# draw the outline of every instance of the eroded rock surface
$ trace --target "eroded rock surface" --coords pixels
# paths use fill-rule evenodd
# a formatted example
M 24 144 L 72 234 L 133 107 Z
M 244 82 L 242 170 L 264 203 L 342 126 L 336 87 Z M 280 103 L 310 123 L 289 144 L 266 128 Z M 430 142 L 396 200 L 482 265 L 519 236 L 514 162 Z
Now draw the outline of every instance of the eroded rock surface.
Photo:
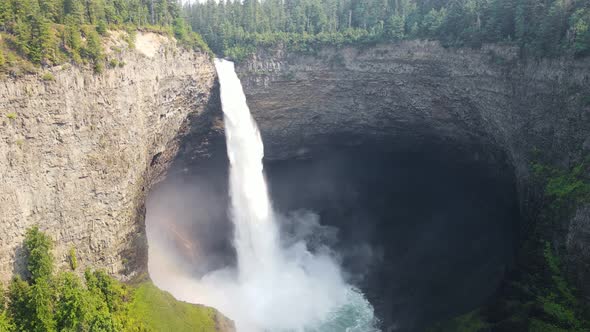
M 115 45 L 119 61 L 125 63 L 124 67 L 111 68 L 99 75 L 74 67 L 52 68 L 55 81 L 46 81 L 34 76 L 0 81 L 0 240 L 0 280 L 6 280 L 23 269 L 21 245 L 26 228 L 37 224 L 56 241 L 56 256 L 61 264 L 65 264 L 68 249 L 75 247 L 82 272 L 86 266 L 105 269 L 123 280 L 146 269 L 147 259 L 144 225 L 144 199 L 151 184 L 162 172 L 178 147 L 177 135 L 189 116 L 196 119 L 206 107 L 215 78 L 214 68 L 207 54 L 181 50 L 172 40 L 149 33 L 140 33 L 137 37 L 137 50 L 120 49 L 120 45 Z
M 325 140 L 340 140 L 343 145 L 356 145 L 363 141 L 387 138 L 393 151 L 422 151 L 421 146 L 434 144 L 449 150 L 449 159 L 455 157 L 496 160 L 504 156 L 515 172 L 522 214 L 532 222 L 541 202 L 539 195 L 532 190 L 529 171 L 533 155 L 538 152 L 555 164 L 566 166 L 583 158 L 590 135 L 590 106 L 587 101 L 590 94 L 590 59 L 521 59 L 516 48 L 485 46 L 481 49 L 445 49 L 435 42 L 409 41 L 401 43 L 361 47 L 323 48 L 310 55 L 296 54 L 283 49 L 261 50 L 252 58 L 238 66 L 249 104 L 258 123 L 266 146 L 268 158 L 304 157 L 311 151 L 319 149 Z M 577 213 L 576 222 L 569 227 L 570 221 L 564 220 L 561 227 L 568 234 L 558 234 L 562 230 L 556 229 L 557 248 L 567 250 L 571 271 L 587 271 L 590 260 L 590 239 L 579 222 L 582 211 Z M 575 272 L 579 285 L 590 285 L 590 273 Z M 566 246 L 565 238 L 570 238 L 571 245 Z

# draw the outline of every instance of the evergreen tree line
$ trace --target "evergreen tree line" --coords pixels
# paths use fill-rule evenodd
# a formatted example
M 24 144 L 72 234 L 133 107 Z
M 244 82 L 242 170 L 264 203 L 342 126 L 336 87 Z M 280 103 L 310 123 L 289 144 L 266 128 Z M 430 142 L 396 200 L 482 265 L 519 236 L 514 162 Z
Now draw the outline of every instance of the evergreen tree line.
M 267 45 L 281 42 L 301 50 L 311 50 L 318 45 L 422 38 L 439 40 L 446 46 L 469 46 L 476 47 L 486 42 L 510 42 L 521 46 L 524 52 L 537 56 L 555 56 L 563 54 L 582 56 L 590 54 L 590 1 L 586 0 L 241 0 L 209 0 L 205 2 L 184 5 L 184 14 L 194 30 L 200 33 L 215 52 L 219 54 L 239 57 L 252 50 L 254 45 Z
M 178 0 L 0 0 L 0 71 L 7 62 L 16 62 L 15 55 L 26 59 L 35 64 L 51 65 L 62 63 L 71 59 L 78 63 L 90 62 L 94 64 L 96 70 L 100 71 L 104 58 L 101 46 L 101 35 L 106 35 L 109 27 L 128 30 L 131 37 L 137 28 L 150 28 L 175 34 L 180 40 L 188 45 L 206 49 L 206 45 L 190 29 L 181 17 L 181 6 Z

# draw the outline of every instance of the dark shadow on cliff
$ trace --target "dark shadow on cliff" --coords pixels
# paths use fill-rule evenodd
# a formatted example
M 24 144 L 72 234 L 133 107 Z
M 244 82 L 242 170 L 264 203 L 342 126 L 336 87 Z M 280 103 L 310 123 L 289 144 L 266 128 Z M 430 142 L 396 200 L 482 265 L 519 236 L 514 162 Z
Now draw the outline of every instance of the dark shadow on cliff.
M 333 248 L 342 256 L 344 268 L 352 282 L 362 288 L 375 308 L 384 328 L 397 325 L 400 331 L 419 331 L 433 322 L 472 310 L 482 304 L 494 293 L 512 262 L 517 247 L 519 222 L 518 203 L 511 170 L 500 157 L 493 161 L 478 158 L 476 149 L 463 156 L 435 145 L 421 147 L 418 151 L 397 152 L 388 150 L 387 141 L 353 147 L 344 147 L 333 144 L 330 150 L 312 154 L 305 160 L 291 160 L 268 163 L 267 168 L 274 202 L 279 211 L 284 213 L 298 209 L 308 209 L 320 214 L 320 223 L 338 227 L 338 239 Z
M 170 166 L 163 169 L 162 180 L 153 186 L 148 196 L 146 204 L 146 225 L 149 244 L 150 272 L 155 273 L 154 264 L 160 269 L 174 269 L 178 272 L 198 276 L 227 265 L 234 264 L 235 254 L 231 244 L 232 227 L 226 211 L 228 203 L 228 163 L 223 130 L 222 114 L 219 96 L 219 86 L 217 81 L 204 112 L 200 114 L 191 114 L 180 133 L 178 150 L 173 160 L 165 162 L 160 155 L 157 162 Z M 155 263 L 154 259 L 160 259 L 160 263 Z
M 375 308 L 384 329 L 396 325 L 399 331 L 420 331 L 430 324 L 471 310 L 483 304 L 494 292 L 512 264 L 518 241 L 519 217 L 513 174 L 503 154 L 485 145 L 456 146 L 444 141 L 425 141 L 402 151 L 386 140 L 354 140 L 345 135 L 326 139 L 296 159 L 265 162 L 273 203 L 280 214 L 288 214 L 298 210 L 309 210 L 319 215 L 321 223 L 337 230 L 331 246 L 341 258 L 344 271 L 351 282 L 361 288 Z M 151 246 L 157 246 L 169 268 L 199 276 L 224 266 L 235 264 L 235 253 L 231 246 L 232 226 L 227 214 L 227 183 L 228 163 L 222 131 L 210 131 L 205 135 L 189 135 L 168 173 L 168 177 L 151 191 L 147 205 L 147 226 Z M 351 141 L 359 142 L 352 147 L 341 143 Z

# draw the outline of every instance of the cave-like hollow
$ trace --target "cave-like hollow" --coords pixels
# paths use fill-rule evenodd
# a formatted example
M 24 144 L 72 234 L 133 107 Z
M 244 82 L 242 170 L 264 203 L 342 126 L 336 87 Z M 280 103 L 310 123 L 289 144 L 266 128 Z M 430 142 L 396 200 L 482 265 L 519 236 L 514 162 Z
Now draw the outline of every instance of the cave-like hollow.
M 327 243 L 341 258 L 344 273 L 350 282 L 361 288 L 375 308 L 383 330 L 418 331 L 434 323 L 475 309 L 492 297 L 514 260 L 519 239 L 520 217 L 513 169 L 502 150 L 481 142 L 456 142 L 433 137 L 401 145 L 387 138 L 361 137 L 342 133 L 320 138 L 288 158 L 265 160 L 265 170 L 274 207 L 280 215 L 303 210 L 312 211 L 320 216 L 320 223 L 336 231 Z M 231 243 L 232 227 L 228 215 L 228 163 L 223 135 L 218 133 L 199 142 L 183 142 L 184 146 L 200 146 L 198 155 L 190 148 L 181 149 L 165 180 L 154 187 L 148 197 L 146 222 L 150 252 L 150 269 L 169 269 L 199 277 L 211 270 L 236 263 Z M 190 134 L 186 139 L 195 140 Z

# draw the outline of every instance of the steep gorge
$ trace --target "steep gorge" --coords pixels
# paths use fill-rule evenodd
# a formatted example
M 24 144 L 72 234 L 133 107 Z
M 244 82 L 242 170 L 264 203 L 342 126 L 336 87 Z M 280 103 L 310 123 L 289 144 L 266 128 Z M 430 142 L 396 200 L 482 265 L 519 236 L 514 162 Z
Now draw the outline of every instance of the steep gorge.
M 539 154 L 551 164 L 566 168 L 583 160 L 590 152 L 590 106 L 587 101 L 590 94 L 590 62 L 586 59 L 542 59 L 520 58 L 517 48 L 490 45 L 477 49 L 445 49 L 435 42 L 410 41 L 402 43 L 364 47 L 323 48 L 313 54 L 295 54 L 283 49 L 262 50 L 239 67 L 249 102 L 267 145 L 267 159 L 272 160 L 318 160 L 337 147 L 351 149 L 364 160 L 370 147 L 385 147 L 381 154 L 408 160 L 413 169 L 425 168 L 429 174 L 438 174 L 436 167 L 455 165 L 486 165 L 481 174 L 501 174 L 490 183 L 508 182 L 504 190 L 506 199 L 510 199 L 510 182 L 518 192 L 513 200 L 518 205 L 523 222 L 514 217 L 496 216 L 497 227 L 513 227 L 495 240 L 496 244 L 484 244 L 495 236 L 485 221 L 487 217 L 508 210 L 491 196 L 482 199 L 495 208 L 473 219 L 481 233 L 468 231 L 472 225 L 465 226 L 463 237 L 455 238 L 451 230 L 439 230 L 438 235 L 466 244 L 482 235 L 479 245 L 489 252 L 478 260 L 493 262 L 493 253 L 511 247 L 518 248 L 537 223 L 544 203 L 542 189 L 532 180 L 531 165 Z M 564 258 L 566 274 L 588 299 L 590 295 L 589 247 L 590 219 L 587 206 L 581 205 L 570 216 L 555 220 L 545 236 L 556 252 Z M 466 173 L 456 174 L 446 188 L 461 188 L 465 181 L 480 181 L 478 192 L 494 191 L 499 189 Z M 414 176 L 409 173 L 407 181 L 381 181 L 382 186 L 396 186 L 399 182 L 411 196 Z M 431 314 L 417 318 L 423 322 L 435 315 L 446 316 L 433 298 L 422 301 L 432 306 Z M 474 278 L 477 264 L 472 262 L 471 269 L 452 277 L 467 283 Z M 438 190 L 436 179 L 424 191 L 424 206 L 428 205 L 428 193 Z M 429 275 L 433 280 L 449 276 L 442 267 Z M 398 249 L 403 251 L 413 245 L 426 248 L 444 239 L 438 238 L 426 244 L 416 243 Z M 401 230 L 392 226 L 390 241 L 399 242 Z M 441 303 L 460 299 L 460 288 Z M 494 265 L 510 270 L 510 259 Z M 463 310 L 476 307 L 475 288 L 472 300 Z M 410 279 L 420 280 L 422 272 L 418 268 Z M 404 303 L 404 291 L 397 291 L 398 303 Z M 395 224 L 407 222 L 398 216 L 389 221 Z M 440 202 L 453 202 L 451 196 L 438 198 Z M 362 163 L 352 157 L 343 164 Z M 488 271 L 490 280 L 502 275 Z M 442 289 L 451 289 L 454 281 L 449 281 Z M 462 199 L 466 206 L 472 204 L 467 196 Z M 368 161 L 363 167 L 376 172 Z M 414 313 L 406 307 L 405 318 Z M 382 224 L 380 231 L 387 232 L 387 224 Z M 436 264 L 436 261 L 421 260 L 426 264 Z M 340 212 L 340 219 L 347 219 L 345 212 Z M 442 294 L 440 290 L 431 289 L 432 294 Z M 393 273 L 388 281 L 397 280 Z M 448 222 L 447 227 L 454 227 L 453 222 Z M 420 160 L 432 167 L 421 165 Z M 430 234 L 427 227 L 423 234 Z
M 267 145 L 267 157 L 271 159 L 300 158 L 322 149 L 322 145 L 331 142 L 349 146 L 360 146 L 365 142 L 386 141 L 389 149 L 397 152 L 444 151 L 449 161 L 465 159 L 488 161 L 489 165 L 508 165 L 515 177 L 521 214 L 527 223 L 534 223 L 542 204 L 542 196 L 532 184 L 530 168 L 536 154 L 541 154 L 553 164 L 568 167 L 583 159 L 590 151 L 590 60 L 520 58 L 517 48 L 490 45 L 477 49 L 445 49 L 436 42 L 409 41 L 400 43 L 361 47 L 325 48 L 308 55 L 294 54 L 282 49 L 260 51 L 253 57 L 239 66 L 248 99 Z M 587 206 L 579 206 L 573 222 L 563 219 L 553 232 L 555 248 L 567 259 L 568 273 L 585 294 L 590 296 L 589 245 L 590 219 Z
M 342 152 L 327 165 L 355 164 L 359 155 L 368 163 L 360 165 L 383 175 L 388 166 L 411 169 L 414 175 L 422 163 L 425 173 L 452 166 L 440 176 L 457 176 L 441 185 L 446 187 L 481 180 L 483 185 L 472 192 L 506 190 L 507 199 L 517 201 L 525 224 L 534 222 L 542 201 L 531 180 L 530 165 L 537 150 L 553 163 L 567 167 L 590 152 L 590 61 L 565 59 L 541 60 L 519 58 L 517 48 L 485 45 L 482 49 L 445 49 L 435 42 L 411 41 L 394 44 L 322 49 L 314 54 L 293 53 L 280 48 L 261 51 L 238 66 L 248 101 L 263 136 L 271 186 L 279 196 L 276 203 L 287 211 L 296 206 L 284 191 L 294 183 L 282 183 L 280 174 L 286 169 L 308 176 L 314 160 L 329 161 L 329 151 Z M 73 246 L 78 250 L 82 266 L 100 267 L 125 280 L 147 270 L 147 256 L 144 219 L 146 197 L 153 184 L 167 175 L 159 190 L 165 192 L 166 183 L 181 182 L 206 185 L 210 190 L 199 193 L 213 212 L 206 215 L 224 222 L 226 165 L 218 91 L 212 61 L 204 54 L 182 51 L 169 40 L 150 34 L 139 34 L 137 51 L 125 50 L 119 56 L 127 65 L 98 75 L 76 68 L 52 68 L 56 81 L 43 81 L 38 76 L 0 81 L 1 134 L 0 139 L 0 200 L 3 204 L 0 216 L 0 276 L 3 281 L 22 269 L 20 244 L 26 228 L 37 223 L 57 241 L 57 255 L 65 265 L 67 251 Z M 590 296 L 590 206 L 579 206 L 572 221 L 566 220 L 554 230 L 554 245 L 567 260 L 569 274 L 586 296 Z M 196 239 L 202 239 L 201 247 L 232 253 L 226 237 L 192 231 Z M 508 217 L 500 224 L 507 232 L 495 234 L 501 242 L 504 236 L 519 237 L 523 224 L 511 225 Z M 488 182 L 460 171 L 466 165 L 491 176 Z M 319 178 L 311 176 L 300 183 L 299 194 L 307 193 L 305 185 Z M 471 302 L 454 312 L 439 313 L 440 319 L 470 308 Z M 513 252 L 498 256 L 502 264 L 509 264 Z M 395 166 L 395 159 L 408 157 L 410 165 Z M 309 207 L 326 201 L 310 199 L 300 205 Z M 198 274 L 212 267 L 192 266 L 190 271 Z M 352 217 L 349 224 L 332 224 L 356 231 Z M 489 241 L 486 250 L 499 249 L 504 242 L 495 245 Z M 507 246 L 518 245 L 518 240 L 506 239 Z M 470 228 L 469 236 L 477 236 L 478 227 Z M 293 161 L 304 163 L 301 167 L 287 165 Z M 502 186 L 489 189 L 494 182 L 502 182 Z M 200 179 L 196 182 L 184 181 L 192 176 Z M 214 265 L 228 258 L 208 262 Z M 380 154 L 394 160 L 379 159 Z M 496 278 L 504 272 L 494 270 Z M 480 297 L 490 296 L 487 289 Z M 430 183 L 420 188 L 428 191 Z

